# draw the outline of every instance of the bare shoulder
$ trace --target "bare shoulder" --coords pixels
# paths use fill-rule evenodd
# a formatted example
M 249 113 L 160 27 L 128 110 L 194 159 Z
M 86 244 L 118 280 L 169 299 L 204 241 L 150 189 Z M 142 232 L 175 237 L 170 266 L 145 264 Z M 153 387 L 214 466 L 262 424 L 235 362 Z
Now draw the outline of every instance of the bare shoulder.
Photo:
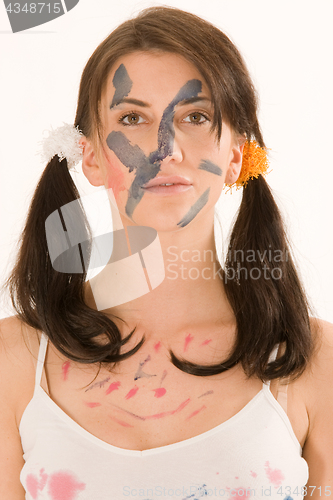
M 332 452 L 333 446 L 333 337 L 333 324 L 323 320 L 311 318 L 311 327 L 315 344 L 314 352 L 310 361 L 308 367 L 304 373 L 304 381 L 306 388 L 306 403 L 309 421 L 308 433 L 303 450 L 303 456 L 307 460 L 310 472 L 309 483 L 318 487 L 330 487 L 331 495 L 333 491 L 332 473 L 333 467 L 333 456 Z
M 317 406 L 319 394 L 323 393 L 325 390 L 333 392 L 333 324 L 318 318 L 311 317 L 310 320 L 311 330 L 314 343 L 313 353 L 304 372 L 296 382 L 299 387 L 303 387 L 306 394 L 306 404 L 309 416 L 310 416 Z
M 22 398 L 22 392 L 27 391 L 30 393 L 33 388 L 34 378 L 34 374 L 39 343 L 39 335 L 37 331 L 31 328 L 26 325 L 16 317 L 11 317 L 0 320 L 0 358 L 1 396 L 11 405 L 13 405 Z
M 20 473 L 24 464 L 23 453 L 19 430 L 19 410 L 23 405 L 27 405 L 33 394 L 34 384 L 34 357 L 38 340 L 35 330 L 29 328 L 16 318 L 12 317 L 0 321 L 0 399 L 1 403 L 0 422 L 0 498 L 13 498 L 20 500 L 25 498 L 25 493 L 20 481 Z
M 333 366 L 333 324 L 324 320 L 316 318 L 311 318 L 310 321 L 314 344 L 314 350 L 307 369 L 307 383 L 312 382 L 314 385 L 321 384 L 332 386 Z

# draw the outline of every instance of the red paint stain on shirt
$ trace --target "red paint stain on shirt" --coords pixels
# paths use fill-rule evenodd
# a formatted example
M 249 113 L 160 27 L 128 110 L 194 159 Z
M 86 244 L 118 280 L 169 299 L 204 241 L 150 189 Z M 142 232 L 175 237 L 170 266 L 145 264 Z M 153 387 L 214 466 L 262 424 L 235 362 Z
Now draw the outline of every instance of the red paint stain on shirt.
M 158 342 L 154 345 L 154 349 L 156 353 L 158 353 L 161 346 L 161 342 L 160 341 Z
M 164 396 L 166 392 L 166 389 L 161 387 L 160 388 L 154 389 L 152 390 L 155 392 L 154 397 L 158 397 L 157 398 Z
M 207 339 L 201 343 L 201 346 L 204 346 L 209 344 L 212 340 L 213 339 Z
M 111 383 L 107 390 L 106 389 L 106 393 L 107 395 L 114 391 L 114 390 L 118 390 L 118 388 L 119 388 L 121 384 L 120 381 L 115 382 Z
M 36 500 L 38 496 L 38 492 L 43 490 L 46 484 L 48 476 L 44 471 L 44 467 L 40 471 L 40 480 L 36 475 L 32 474 L 28 474 L 27 478 L 26 479 L 26 486 L 28 491 L 34 500 Z
M 101 406 L 101 403 L 97 402 L 84 402 L 86 406 L 90 407 L 88 408 L 92 408 L 96 407 Z
M 66 381 L 68 377 L 68 371 L 70 367 L 70 361 L 65 361 L 67 362 L 64 362 L 62 366 L 62 370 L 63 380 Z
M 73 473 L 66 471 L 59 471 L 52 474 L 49 479 L 48 484 L 48 492 L 52 500 L 74 500 L 78 497 L 79 492 L 85 490 L 86 484 L 77 480 Z
M 137 392 L 139 388 L 140 387 L 135 386 L 126 394 L 125 399 L 129 399 L 133 397 L 134 397 Z
M 233 488 L 230 493 L 231 493 L 233 499 L 236 500 L 244 500 L 245 497 L 247 499 L 251 497 L 251 493 L 250 495 L 251 490 L 248 488 L 244 488 L 236 487 L 238 488 Z
M 204 404 L 203 406 L 196 410 L 188 416 L 186 420 L 187 420 L 195 416 L 196 415 L 204 409 L 207 407 Z
M 187 349 L 189 344 L 193 339 L 194 337 L 190 334 L 188 334 L 185 339 L 184 348 L 184 353 Z
M 276 488 L 281 485 L 282 481 L 283 481 L 284 477 L 281 470 L 277 469 L 273 470 L 270 466 L 268 460 L 265 464 L 265 469 L 266 475 L 268 479 L 274 486 Z
M 250 471 L 251 476 L 255 478 L 257 477 L 257 473 L 256 473 L 252 471 Z

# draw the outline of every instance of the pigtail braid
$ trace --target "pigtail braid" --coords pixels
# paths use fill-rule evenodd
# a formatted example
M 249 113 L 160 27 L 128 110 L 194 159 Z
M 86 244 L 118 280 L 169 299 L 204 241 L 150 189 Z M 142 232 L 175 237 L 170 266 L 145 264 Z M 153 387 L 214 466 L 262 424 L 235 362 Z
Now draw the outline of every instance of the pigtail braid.
M 226 294 L 236 317 L 236 338 L 232 351 L 227 359 L 215 365 L 199 365 L 177 357 L 171 352 L 171 359 L 174 365 L 183 371 L 198 376 L 209 376 L 224 372 L 241 362 L 247 377 L 256 376 L 263 380 L 287 377 L 298 377 L 305 369 L 313 348 L 308 311 L 309 305 L 294 265 L 288 243 L 281 215 L 268 185 L 263 177 L 259 175 L 258 179 L 252 179 L 243 190 L 243 195 L 237 218 L 232 230 L 224 269 L 222 275 Z M 269 357 L 276 345 L 285 342 L 285 352 L 276 361 L 269 363 Z
M 45 221 L 50 214 L 72 201 L 79 200 L 79 194 L 68 169 L 66 159 L 59 161 L 57 154 L 49 162 L 40 180 L 31 203 L 22 238 L 17 263 L 8 281 L 12 302 L 19 318 L 32 327 L 45 332 L 60 352 L 70 359 L 85 363 L 114 363 L 128 357 L 139 349 L 142 342 L 128 353 L 120 354 L 120 349 L 129 339 L 133 332 L 123 340 L 116 324 L 103 313 L 89 308 L 84 301 L 84 286 L 86 273 L 62 273 L 55 270 L 52 266 L 48 249 L 45 228 Z M 73 226 L 82 234 L 86 234 L 86 241 L 90 241 L 90 229 L 83 210 L 77 212 Z M 95 338 L 104 334 L 110 341 L 104 344 L 96 343 Z M 64 236 L 56 233 L 51 236 L 56 239 Z
M 263 177 L 259 175 L 259 179 L 252 179 L 243 191 L 243 195 L 237 218 L 232 231 L 225 267 L 225 288 L 228 299 L 235 313 L 238 333 L 234 351 L 239 354 L 244 370 L 249 376 L 256 374 L 264 380 L 293 375 L 299 376 L 304 369 L 311 353 L 312 345 L 308 311 L 309 307 L 302 285 L 298 277 L 292 258 L 281 215 L 268 185 Z M 269 357 L 275 345 L 285 341 L 285 354 L 274 362 L 268 364 Z

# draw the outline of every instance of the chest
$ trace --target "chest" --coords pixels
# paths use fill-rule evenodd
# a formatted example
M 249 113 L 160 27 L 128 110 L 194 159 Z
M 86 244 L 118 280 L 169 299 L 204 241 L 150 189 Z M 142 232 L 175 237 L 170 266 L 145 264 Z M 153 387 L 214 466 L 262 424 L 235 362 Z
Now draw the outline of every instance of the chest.
M 262 388 L 262 381 L 254 379 L 248 381 L 239 367 L 219 375 L 207 377 L 197 377 L 183 372 L 172 365 L 166 352 L 147 348 L 111 370 L 102 369 L 96 377 L 97 371 L 58 358 L 51 349 L 47 352 L 41 386 L 54 402 L 78 424 L 92 434 L 108 443 L 121 448 L 140 450 L 158 447 L 184 440 L 209 430 L 237 414 Z
M 262 382 L 256 378 L 247 379 L 240 366 L 221 374 L 207 377 L 198 377 L 182 372 L 171 363 L 168 350 L 157 342 L 148 345 L 126 361 L 110 369 L 103 368 L 98 372 L 97 367 L 77 364 L 61 356 L 50 343 L 46 353 L 42 377 L 41 386 L 57 406 L 85 430 L 105 442 L 120 448 L 135 450 L 145 450 L 179 442 L 201 434 L 227 421 L 240 412 L 262 390 Z M 288 416 L 298 440 L 303 446 L 308 428 L 308 421 L 305 407 L 293 385 L 288 387 Z M 273 381 L 271 388 L 274 397 L 279 398 L 279 384 Z

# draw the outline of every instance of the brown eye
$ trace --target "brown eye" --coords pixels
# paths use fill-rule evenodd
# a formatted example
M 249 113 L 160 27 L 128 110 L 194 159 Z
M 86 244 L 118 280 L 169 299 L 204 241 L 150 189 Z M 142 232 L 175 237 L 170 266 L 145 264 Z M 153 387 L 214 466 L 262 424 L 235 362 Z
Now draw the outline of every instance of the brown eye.
M 201 113 L 199 112 L 192 112 L 194 113 L 190 113 L 184 120 L 184 122 L 195 124 L 202 124 L 209 120 L 207 118 L 207 117 Z
M 197 113 L 192 113 L 190 116 L 190 120 L 195 123 L 199 123 L 203 117 L 201 114 Z
M 142 123 L 143 123 L 144 120 L 142 118 L 139 114 L 132 112 L 133 113 L 128 113 L 128 114 L 122 117 L 121 116 L 120 122 L 121 122 L 126 125 L 136 125 Z

